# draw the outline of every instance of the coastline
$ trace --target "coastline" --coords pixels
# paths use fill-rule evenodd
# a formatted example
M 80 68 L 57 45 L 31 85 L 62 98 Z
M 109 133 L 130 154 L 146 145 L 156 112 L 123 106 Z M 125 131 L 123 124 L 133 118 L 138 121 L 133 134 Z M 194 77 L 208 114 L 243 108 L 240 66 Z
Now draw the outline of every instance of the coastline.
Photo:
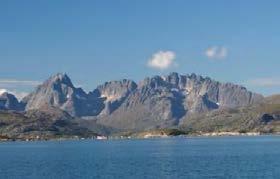
M 25 139 L 21 139 L 5 138 L 1 137 L 0 139 L 0 143 L 5 142 L 15 142 L 19 141 L 23 142 L 44 141 L 72 141 L 91 140 L 98 141 L 115 140 L 144 139 L 158 139 L 173 138 L 182 137 L 182 138 L 195 137 L 243 137 L 272 136 L 280 136 L 280 133 L 271 133 L 251 132 L 244 133 L 236 132 L 212 132 L 210 133 L 206 133 L 188 134 L 174 135 L 160 134 L 156 134 L 148 133 L 144 135 L 135 136 L 112 136 L 82 137 L 77 136 L 67 137 L 53 138 L 43 139 L 39 138 Z

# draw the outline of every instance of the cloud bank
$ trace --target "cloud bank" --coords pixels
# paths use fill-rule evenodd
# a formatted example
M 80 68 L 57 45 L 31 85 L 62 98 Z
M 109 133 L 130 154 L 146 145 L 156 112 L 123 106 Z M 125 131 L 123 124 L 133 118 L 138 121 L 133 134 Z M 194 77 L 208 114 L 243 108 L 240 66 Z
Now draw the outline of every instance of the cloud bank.
M 0 88 L 6 89 L 10 89 L 13 88 L 11 89 L 27 88 L 33 88 L 38 85 L 42 83 L 38 81 L 24 80 L 8 79 L 0 79 Z
M 214 46 L 207 48 L 205 51 L 205 55 L 210 59 L 225 59 L 228 55 L 228 49 L 226 47 L 222 46 L 218 47 L 220 46 Z
M 0 94 L 6 92 L 10 93 L 14 95 L 19 99 L 21 99 L 27 95 L 29 93 L 24 91 L 29 91 L 35 87 L 36 86 L 42 83 L 38 81 L 27 80 L 23 80 L 9 79 L 0 79 Z
M 5 85 L 9 84 L 16 85 L 25 85 L 36 86 L 40 84 L 40 83 L 39 81 L 23 80 L 7 79 L 0 79 L 0 85 Z
M 173 66 L 176 66 L 175 60 L 176 56 L 175 52 L 171 51 L 160 51 L 154 54 L 153 54 L 152 58 L 148 60 L 147 66 L 155 69 L 164 70 L 169 68 Z

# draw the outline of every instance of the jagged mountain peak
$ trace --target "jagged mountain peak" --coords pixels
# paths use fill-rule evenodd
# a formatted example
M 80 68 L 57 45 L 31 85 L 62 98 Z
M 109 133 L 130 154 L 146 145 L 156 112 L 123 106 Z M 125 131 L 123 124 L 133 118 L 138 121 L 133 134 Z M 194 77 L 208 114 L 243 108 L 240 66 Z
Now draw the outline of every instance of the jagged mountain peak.
M 194 114 L 202 113 L 221 108 L 233 108 L 243 106 L 247 106 L 258 102 L 263 99 L 262 95 L 257 94 L 249 91 L 244 87 L 230 83 L 221 83 L 208 77 L 204 77 L 200 75 L 192 74 L 183 75 L 173 72 L 164 76 L 154 76 L 145 78 L 144 80 L 139 82 L 137 89 L 130 93 L 130 94 L 118 107 L 110 116 L 102 117 L 101 118 L 100 122 L 104 124 L 119 128 L 129 128 L 135 129 L 139 128 L 164 127 L 178 124 L 183 116 L 190 116 Z
M 105 115 L 110 114 L 118 108 L 123 102 L 133 91 L 137 89 L 137 85 L 134 81 L 126 79 L 121 79 L 123 80 L 105 82 L 104 84 L 98 86 L 96 89 L 89 93 L 89 95 L 91 95 L 102 100 L 104 105 L 104 109 L 101 111 L 101 115 Z
M 147 77 L 142 81 L 140 81 L 139 86 L 138 84 L 139 88 L 147 87 L 154 88 L 164 87 L 162 86 L 170 85 L 164 80 L 166 79 L 162 76 L 159 76 L 158 75 L 151 77 Z
M 71 87 L 75 87 L 74 86 L 71 80 L 67 74 L 65 73 L 58 73 L 54 75 L 53 75 L 46 80 L 43 84 L 48 84 L 59 83 L 64 84 Z
M 74 116 L 94 116 L 100 123 L 119 128 L 123 127 L 127 128 L 156 127 L 162 127 L 179 124 L 181 118 L 194 114 L 201 113 L 220 108 L 231 108 L 250 105 L 262 100 L 262 96 L 249 91 L 244 87 L 230 83 L 221 83 L 210 78 L 194 74 L 194 73 L 185 75 L 174 72 L 164 76 L 154 76 L 146 78 L 138 84 L 131 80 L 126 79 L 106 82 L 87 94 L 81 88 L 77 88 L 72 84 L 71 80 L 66 74 L 60 73 L 53 75 L 48 79 L 26 98 L 26 110 L 45 108 L 47 106 L 56 107 L 65 111 Z
M 100 91 L 102 91 L 106 90 L 107 92 L 114 93 L 118 93 L 124 89 L 128 89 L 126 90 L 131 91 L 137 88 L 137 84 L 134 81 L 126 79 L 121 79 L 123 80 L 118 80 L 106 82 L 102 85 L 100 85 L 96 88 Z
M 75 116 L 93 115 L 100 111 L 96 109 L 92 106 L 96 106 L 95 102 L 91 101 L 87 93 L 80 88 L 76 88 L 71 81 L 71 79 L 64 73 L 57 73 L 46 80 L 43 84 L 38 86 L 37 89 L 24 99 L 24 101 L 26 104 L 26 110 L 37 109 L 43 108 L 46 106 L 51 106 L 59 108 L 66 111 L 72 115 Z

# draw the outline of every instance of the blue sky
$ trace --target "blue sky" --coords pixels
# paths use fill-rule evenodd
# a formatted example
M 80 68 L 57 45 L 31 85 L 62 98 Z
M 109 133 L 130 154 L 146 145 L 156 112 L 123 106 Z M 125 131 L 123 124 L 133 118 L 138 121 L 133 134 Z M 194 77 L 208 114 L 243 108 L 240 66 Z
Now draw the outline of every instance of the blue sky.
M 279 22 L 280 12 L 280 1 L 270 1 L 257 0 L 251 1 L 237 0 L 233 1 L 219 0 L 210 1 L 200 0 L 91 0 L 76 1 L 66 0 L 52 0 L 46 1 L 40 0 L 12 1 L 0 1 L 0 89 L 7 89 L 18 93 L 30 91 L 36 85 L 55 73 L 60 72 L 66 72 L 77 86 L 83 86 L 87 91 L 106 81 L 127 78 L 138 81 L 147 76 L 167 74 L 172 71 L 186 74 L 194 72 L 221 81 L 241 84 L 253 91 L 268 95 L 280 92 L 280 52 L 280 26 Z

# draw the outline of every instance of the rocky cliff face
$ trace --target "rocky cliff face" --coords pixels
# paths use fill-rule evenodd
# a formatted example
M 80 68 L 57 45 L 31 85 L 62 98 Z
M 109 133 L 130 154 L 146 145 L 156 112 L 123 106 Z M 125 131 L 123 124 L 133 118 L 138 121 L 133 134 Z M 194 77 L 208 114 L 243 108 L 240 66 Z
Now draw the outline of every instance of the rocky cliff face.
M 130 94 L 126 98 L 112 114 L 104 117 L 100 117 L 100 121 L 102 124 L 111 125 L 118 128 L 137 129 L 158 127 L 159 128 L 163 128 L 174 125 L 178 125 L 180 123 L 180 119 L 185 116 L 190 116 L 194 114 L 207 112 L 214 109 L 225 108 L 232 108 L 250 105 L 259 102 L 264 98 L 261 95 L 253 93 L 240 86 L 229 83 L 220 83 L 207 77 L 205 78 L 194 74 L 188 75 L 180 75 L 176 73 L 172 73 L 167 76 L 155 76 L 151 78 L 147 78 L 140 82 L 136 89 L 132 90 Z
M 172 73 L 164 78 L 168 83 L 172 85 L 173 90 L 179 91 L 186 98 L 184 106 L 191 112 L 202 112 L 200 107 L 208 109 L 214 109 L 223 107 L 227 107 L 234 108 L 240 106 L 246 106 L 254 103 L 262 99 L 262 96 L 248 91 L 244 87 L 230 83 L 221 83 L 213 80 L 207 77 L 205 79 L 201 76 L 193 74 L 189 75 L 180 75 L 176 73 Z
M 12 94 L 6 92 L 1 94 L 0 95 L 0 110 L 15 110 L 20 111 L 24 109 L 24 105 L 20 104 L 16 97 Z
M 189 75 L 180 75 L 177 73 L 172 73 L 166 76 L 156 76 L 145 79 L 138 84 L 130 80 L 124 80 L 107 82 L 99 86 L 91 92 L 86 93 L 80 88 L 75 88 L 68 76 L 64 74 L 58 74 L 51 77 L 41 85 L 32 93 L 23 100 L 26 105 L 26 110 L 37 109 L 43 108 L 47 106 L 57 107 L 67 112 L 73 116 L 95 116 L 98 122 L 113 127 L 123 129 L 142 129 L 167 127 L 179 124 L 181 119 L 194 114 L 207 112 L 216 109 L 241 107 L 257 103 L 263 99 L 261 95 L 250 92 L 243 87 L 229 83 L 221 83 L 208 78 L 193 74 Z
M 125 80 L 107 82 L 102 85 L 98 86 L 93 92 L 89 93 L 90 96 L 93 96 L 93 98 L 98 98 L 102 100 L 103 102 L 103 108 L 100 114 L 98 115 L 106 115 L 110 114 L 117 109 L 137 87 L 136 83 L 130 80 L 124 79 Z
M 101 109 L 102 103 L 100 103 L 98 99 L 95 99 L 91 97 L 80 88 L 75 88 L 70 79 L 66 74 L 56 74 L 45 81 L 42 85 L 38 86 L 36 90 L 25 98 L 23 100 L 26 104 L 25 110 L 27 110 L 44 108 L 50 106 L 59 108 L 67 112 L 73 116 L 78 116 L 95 115 L 99 114 Z

